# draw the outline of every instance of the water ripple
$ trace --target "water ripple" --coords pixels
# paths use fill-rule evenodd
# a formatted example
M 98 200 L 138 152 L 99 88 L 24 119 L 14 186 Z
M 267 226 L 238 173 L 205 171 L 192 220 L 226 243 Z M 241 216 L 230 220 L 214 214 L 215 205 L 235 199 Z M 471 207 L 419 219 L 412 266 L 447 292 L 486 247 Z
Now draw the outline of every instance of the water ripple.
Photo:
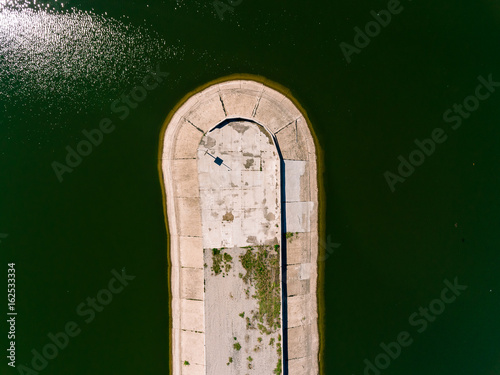
M 131 25 L 109 17 L 73 8 L 67 10 L 51 8 L 35 1 L 21 3 L 10 0 L 0 0 L 0 111 L 13 107 L 20 108 L 27 112 L 40 111 L 52 113 L 57 116 L 77 111 L 81 112 L 113 99 L 123 91 L 132 87 L 152 68 L 159 63 L 167 70 L 168 59 L 179 59 L 182 52 L 181 48 L 169 45 L 155 33 L 143 27 Z M 56 3 L 59 8 L 63 8 L 63 3 Z

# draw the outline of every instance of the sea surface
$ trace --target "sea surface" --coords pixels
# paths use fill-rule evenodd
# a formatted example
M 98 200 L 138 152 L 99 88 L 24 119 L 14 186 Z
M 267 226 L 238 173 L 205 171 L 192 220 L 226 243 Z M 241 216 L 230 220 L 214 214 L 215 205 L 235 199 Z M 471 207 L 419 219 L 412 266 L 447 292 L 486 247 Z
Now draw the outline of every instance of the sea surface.
M 327 257 L 324 261 L 323 372 L 329 375 L 500 375 L 500 82 L 500 4 L 495 1 L 319 1 L 247 0 L 197 1 L 0 1 L 0 278 L 1 282 L 0 374 L 33 374 L 20 366 L 50 375 L 169 374 L 168 256 L 161 190 L 157 166 L 160 129 L 168 113 L 186 93 L 211 80 L 234 73 L 256 74 L 288 87 L 307 112 L 323 150 L 325 226 L 321 245 Z M 9 262 L 16 265 L 15 368 L 9 366 L 7 278 Z M 124 105 L 122 97 L 132 92 L 142 101 Z M 52 346 L 50 337 L 59 337 L 59 348 Z M 80 145 L 81 157 L 70 155 Z M 358 34 L 367 28 L 372 37 Z M 39 359 L 44 350 L 50 360 Z M 94 144 L 81 141 L 93 136 Z M 98 137 L 99 126 L 107 131 Z

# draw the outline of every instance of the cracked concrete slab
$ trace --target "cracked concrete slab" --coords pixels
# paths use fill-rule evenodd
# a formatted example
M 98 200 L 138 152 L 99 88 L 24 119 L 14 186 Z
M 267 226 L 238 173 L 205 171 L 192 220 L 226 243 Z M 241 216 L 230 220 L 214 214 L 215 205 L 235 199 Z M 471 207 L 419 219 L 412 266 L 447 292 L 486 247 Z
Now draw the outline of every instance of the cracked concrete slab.
M 172 374 L 209 375 L 211 359 L 207 353 L 216 353 L 226 336 L 211 340 L 206 327 L 235 322 L 231 317 L 217 323 L 218 317 L 207 318 L 207 314 L 225 306 L 226 301 L 219 306 L 207 307 L 206 303 L 217 303 L 217 298 L 206 291 L 207 272 L 204 248 L 254 245 L 261 243 L 281 243 L 281 208 L 286 205 L 286 216 L 284 220 L 288 232 L 295 232 L 294 236 L 286 239 L 287 270 L 288 318 L 288 341 L 284 347 L 288 349 L 289 360 L 284 365 L 291 375 L 318 374 L 319 339 L 317 321 L 317 300 L 316 296 L 318 240 L 318 202 L 316 154 L 314 141 L 305 118 L 292 101 L 280 92 L 260 82 L 245 79 L 217 83 L 188 98 L 165 123 L 162 149 L 159 157 L 165 192 L 166 216 L 169 228 L 172 325 L 171 347 L 173 363 Z M 222 289 L 235 288 L 233 296 L 241 289 L 236 282 L 223 284 Z M 284 175 L 285 194 L 284 203 L 278 191 Z M 226 365 L 217 368 L 217 374 L 232 374 Z M 217 127 L 223 120 L 230 121 L 232 126 Z M 283 161 L 279 161 L 274 141 L 280 150 Z M 214 157 L 210 161 L 204 153 L 208 150 Z M 267 373 L 268 369 L 259 368 L 260 373 Z M 248 335 L 249 343 L 256 338 Z M 284 172 L 280 172 L 283 162 Z
M 266 243 L 269 239 L 280 238 L 280 161 L 274 144 L 268 142 L 268 136 L 255 124 L 250 122 L 236 121 L 207 133 L 201 142 L 198 151 L 198 173 L 201 177 L 199 186 L 201 199 L 203 248 L 213 248 L 243 246 L 249 246 L 248 237 L 255 237 L 258 243 Z M 221 220 L 228 212 L 234 216 L 231 221 Z M 266 153 L 265 163 L 261 163 L 262 158 L 251 155 Z M 252 173 L 253 178 L 248 178 L 248 172 Z M 252 185 L 255 181 L 257 186 Z

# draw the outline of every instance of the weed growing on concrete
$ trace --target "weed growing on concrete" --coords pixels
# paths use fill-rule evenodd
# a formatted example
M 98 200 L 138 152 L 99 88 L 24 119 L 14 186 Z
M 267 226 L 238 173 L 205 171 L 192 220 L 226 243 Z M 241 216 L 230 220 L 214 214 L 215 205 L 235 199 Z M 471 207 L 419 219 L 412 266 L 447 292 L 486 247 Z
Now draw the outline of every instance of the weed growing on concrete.
M 258 327 L 262 334 L 263 333 L 264 333 L 268 335 L 272 333 L 272 331 L 268 330 L 263 324 L 259 323 L 258 322 Z
M 277 346 L 277 353 L 279 358 L 277 364 L 276 368 L 274 369 L 273 373 L 277 375 L 280 375 L 282 370 L 282 362 L 281 358 L 282 354 L 282 350 L 281 343 L 277 343 L 276 348 Z M 279 335 L 278 340 L 281 341 L 281 335 Z
M 255 313 L 253 318 L 259 321 L 258 328 L 264 333 L 269 334 L 273 331 L 281 327 L 280 322 L 281 303 L 280 280 L 280 267 L 279 254 L 271 253 L 272 246 L 266 246 L 262 245 L 257 247 L 257 252 L 253 251 L 253 248 L 248 248 L 245 254 L 240 256 L 241 262 L 247 273 L 242 278 L 244 282 L 255 287 L 255 293 L 252 297 L 258 300 L 259 307 L 259 311 Z M 279 247 L 274 249 L 279 253 Z
M 282 373 L 282 362 L 281 358 L 279 358 L 277 364 L 276 368 L 273 371 L 274 374 L 279 375 Z
M 212 250 L 212 268 L 211 268 L 215 275 L 218 275 L 223 272 L 223 277 L 226 276 L 232 267 L 231 265 L 232 259 L 233 259 L 231 255 L 223 251 L 225 249 L 223 248 L 220 249 L 214 248 Z

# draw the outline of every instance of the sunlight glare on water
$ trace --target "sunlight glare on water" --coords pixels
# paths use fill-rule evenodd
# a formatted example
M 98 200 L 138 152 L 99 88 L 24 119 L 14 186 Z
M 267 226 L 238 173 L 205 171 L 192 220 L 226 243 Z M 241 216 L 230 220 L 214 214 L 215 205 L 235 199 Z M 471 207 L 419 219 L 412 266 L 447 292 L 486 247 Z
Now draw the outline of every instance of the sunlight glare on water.
M 56 2 L 51 6 L 33 1 L 0 0 L 0 114 L 9 107 L 18 106 L 25 113 L 47 111 L 57 116 L 70 112 L 84 112 L 112 99 L 128 88 L 133 87 L 147 72 L 158 64 L 168 70 L 168 59 L 180 59 L 181 48 L 169 45 L 158 35 L 143 27 L 128 24 L 110 17 L 76 9 L 64 9 L 64 3 Z

